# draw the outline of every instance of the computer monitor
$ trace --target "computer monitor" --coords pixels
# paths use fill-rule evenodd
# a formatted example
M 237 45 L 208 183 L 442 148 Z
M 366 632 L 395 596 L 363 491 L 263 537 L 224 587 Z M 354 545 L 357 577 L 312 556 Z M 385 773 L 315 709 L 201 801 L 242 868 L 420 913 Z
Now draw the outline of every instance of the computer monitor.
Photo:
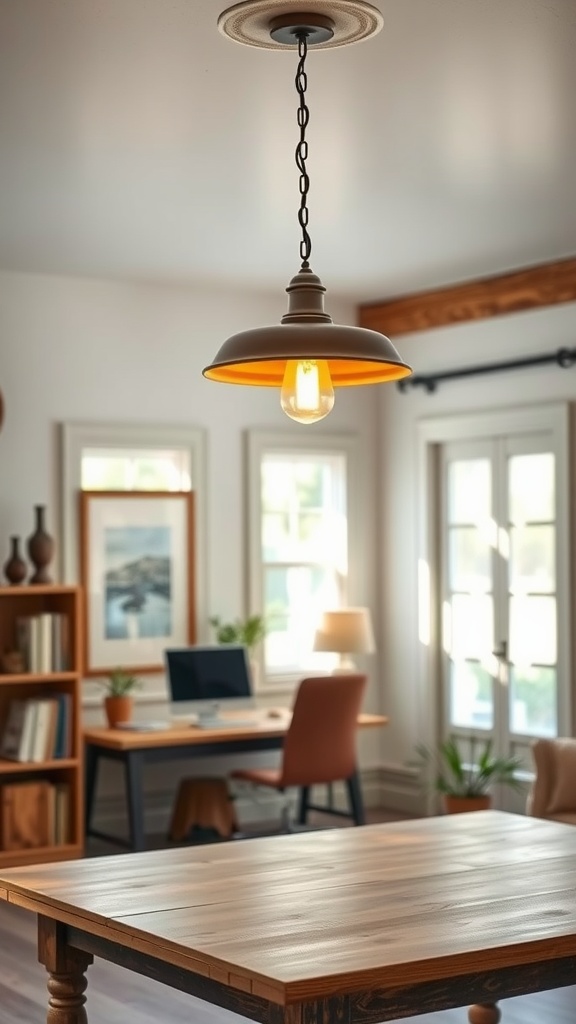
M 165 655 L 171 703 L 171 713 L 173 717 L 189 717 L 200 720 L 217 717 L 220 709 L 246 708 L 252 705 L 251 680 L 246 648 L 239 645 L 226 644 L 219 646 L 195 646 L 166 650 Z

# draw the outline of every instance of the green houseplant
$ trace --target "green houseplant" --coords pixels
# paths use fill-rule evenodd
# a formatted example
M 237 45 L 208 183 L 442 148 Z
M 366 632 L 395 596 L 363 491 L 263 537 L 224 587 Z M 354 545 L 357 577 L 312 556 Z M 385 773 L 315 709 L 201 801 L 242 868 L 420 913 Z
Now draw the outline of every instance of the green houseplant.
M 250 651 L 266 637 L 267 629 L 264 616 L 257 614 L 253 614 L 244 619 L 237 618 L 231 622 L 226 623 L 218 616 L 210 617 L 210 623 L 215 631 L 217 641 L 221 644 L 231 643 L 242 644 Z
M 136 676 L 119 667 L 109 673 L 104 683 L 106 694 L 104 703 L 108 724 L 111 728 L 119 726 L 123 722 L 130 722 L 133 712 L 133 691 L 139 687 L 139 682 Z
M 443 796 L 445 810 L 449 813 L 485 809 L 491 805 L 490 786 L 498 784 L 506 784 L 518 789 L 522 788 L 515 775 L 521 763 L 517 757 L 497 757 L 492 752 L 492 738 L 479 742 L 475 736 L 470 738 L 468 757 L 464 755 L 455 736 L 450 736 L 439 744 L 435 752 L 421 744 L 417 749 L 422 763 L 431 773 L 431 783 L 434 789 Z
M 255 655 L 255 648 L 265 638 L 267 631 L 267 626 L 264 616 L 260 614 L 253 614 L 244 619 L 237 618 L 230 622 L 223 622 L 220 616 L 212 616 L 209 621 L 214 630 L 218 644 L 241 644 L 247 648 L 253 686 L 257 686 L 257 681 L 259 677 L 260 665 Z

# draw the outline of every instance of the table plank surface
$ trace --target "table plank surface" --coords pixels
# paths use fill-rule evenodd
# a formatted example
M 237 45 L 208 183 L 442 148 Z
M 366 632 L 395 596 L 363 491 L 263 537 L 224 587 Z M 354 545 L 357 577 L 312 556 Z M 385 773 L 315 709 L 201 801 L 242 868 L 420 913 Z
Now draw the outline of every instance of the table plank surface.
M 260 709 L 256 711 L 244 711 L 221 713 L 221 717 L 231 719 L 235 717 L 247 724 L 236 727 L 206 729 L 191 725 L 172 725 L 164 729 L 147 732 L 105 728 L 86 728 L 83 732 L 85 742 L 113 750 L 124 751 L 184 745 L 198 745 L 237 740 L 272 737 L 280 737 L 285 734 L 291 719 L 291 711 L 287 709 L 279 709 L 279 717 L 270 717 L 266 711 Z M 359 729 L 381 727 L 388 724 L 389 717 L 370 713 L 360 713 L 357 720 Z
M 576 827 L 488 810 L 476 813 L 178 849 L 5 870 L 0 879 L 0 897 L 84 930 L 280 1004 L 461 976 L 479 969 L 486 970 L 576 956 Z

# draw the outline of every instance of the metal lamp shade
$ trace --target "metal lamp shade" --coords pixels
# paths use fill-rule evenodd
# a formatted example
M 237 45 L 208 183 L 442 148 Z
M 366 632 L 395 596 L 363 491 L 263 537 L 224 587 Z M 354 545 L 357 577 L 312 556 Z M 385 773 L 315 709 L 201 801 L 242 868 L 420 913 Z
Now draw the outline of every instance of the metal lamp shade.
M 324 285 L 309 267 L 302 267 L 286 290 L 289 295 L 289 309 L 279 325 L 248 330 L 232 336 L 221 347 L 212 363 L 203 370 L 203 375 L 212 380 L 228 383 L 282 388 L 287 361 L 326 360 L 334 387 L 374 384 L 401 379 L 411 374 L 411 368 L 401 360 L 391 341 L 381 333 L 360 327 L 334 324 L 323 308 Z

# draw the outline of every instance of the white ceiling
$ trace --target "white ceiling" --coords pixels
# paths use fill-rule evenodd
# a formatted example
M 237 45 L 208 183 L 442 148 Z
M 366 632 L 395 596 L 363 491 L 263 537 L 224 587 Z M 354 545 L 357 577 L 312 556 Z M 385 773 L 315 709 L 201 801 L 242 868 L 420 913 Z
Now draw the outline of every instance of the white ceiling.
M 295 53 L 249 49 L 225 39 L 215 27 L 222 0 L 0 0 L 0 269 L 283 289 L 299 266 L 298 179 L 293 157 L 296 140 Z M 576 253 L 576 0 L 374 0 L 384 14 L 384 30 L 372 40 L 339 50 L 311 51 L 308 62 L 309 139 L 311 263 L 330 291 L 356 301 L 372 300 Z

